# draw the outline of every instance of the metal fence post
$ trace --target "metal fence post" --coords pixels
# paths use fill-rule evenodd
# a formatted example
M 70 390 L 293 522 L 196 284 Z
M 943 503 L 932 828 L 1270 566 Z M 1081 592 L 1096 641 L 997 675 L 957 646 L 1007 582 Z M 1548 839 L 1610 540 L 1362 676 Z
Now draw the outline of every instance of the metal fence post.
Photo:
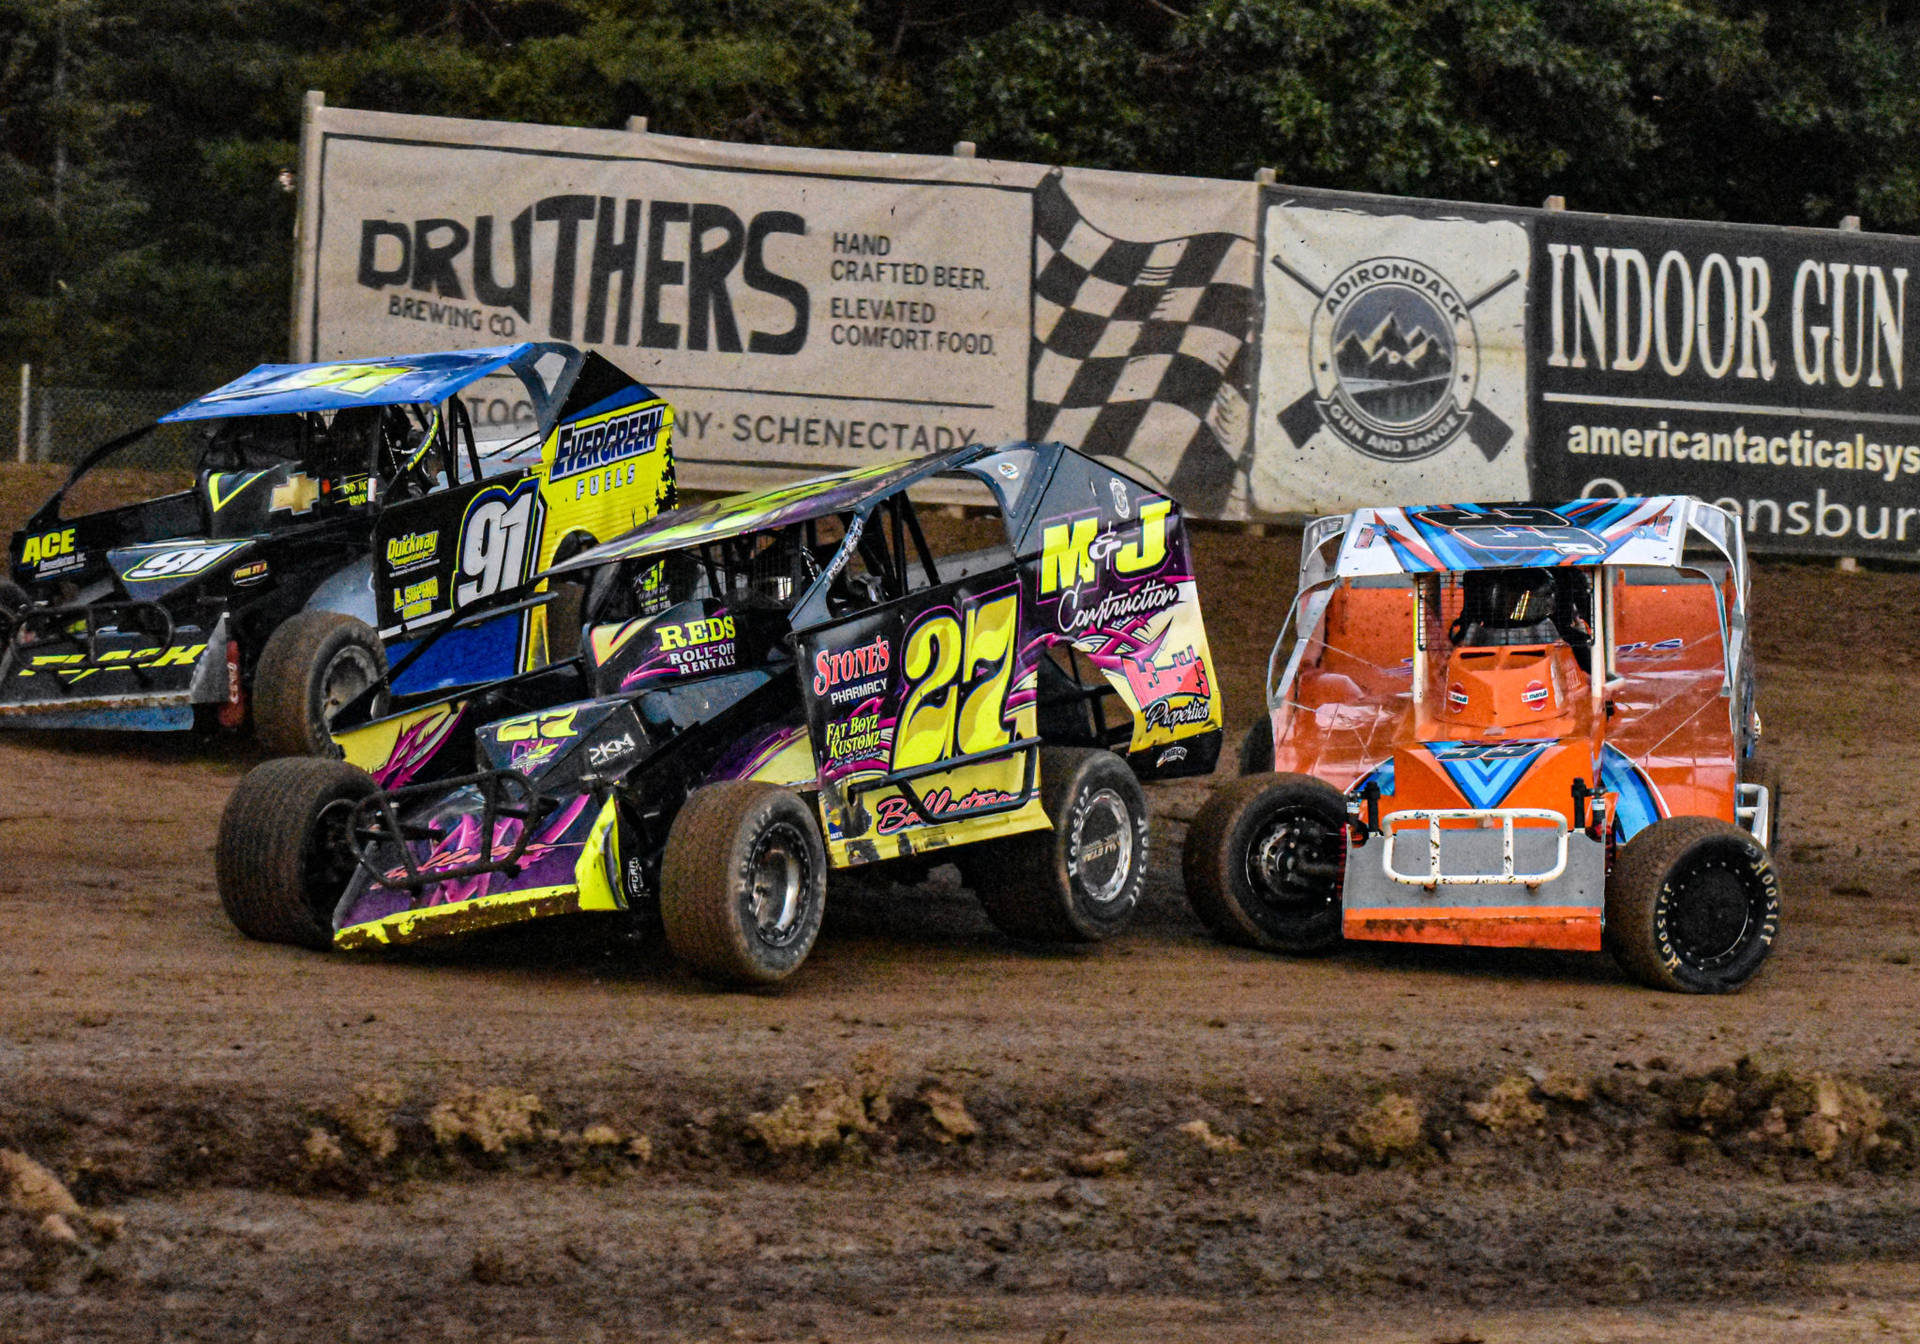
M 48 462 L 52 460 L 51 445 L 51 402 L 50 389 L 42 388 L 38 393 L 34 402 L 35 434 L 35 447 L 33 457 L 35 461 Z
M 30 402 L 31 380 L 30 364 L 23 362 L 20 368 L 17 440 L 17 461 L 23 464 L 28 461 L 30 431 L 29 406 Z

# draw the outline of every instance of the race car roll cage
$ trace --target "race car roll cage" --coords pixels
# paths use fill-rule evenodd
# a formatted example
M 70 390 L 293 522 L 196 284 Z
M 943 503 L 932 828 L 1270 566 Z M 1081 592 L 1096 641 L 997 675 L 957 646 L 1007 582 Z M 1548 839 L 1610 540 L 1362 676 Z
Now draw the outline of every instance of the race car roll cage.
M 1568 831 L 1564 820 L 1548 812 L 1524 809 L 1425 809 L 1380 815 L 1380 786 L 1370 781 L 1359 796 L 1348 799 L 1349 824 L 1357 833 L 1387 836 L 1398 819 L 1427 825 L 1431 860 L 1427 874 L 1403 874 L 1392 866 L 1393 845 L 1383 845 L 1382 861 L 1387 877 L 1405 885 L 1538 885 L 1558 876 L 1565 868 Z M 1750 572 L 1738 513 L 1691 497 L 1674 497 L 1681 510 L 1673 569 L 1704 581 L 1713 593 L 1721 643 L 1722 688 L 1738 754 L 1750 751 L 1750 723 L 1742 723 L 1746 684 L 1750 679 L 1746 613 Z M 1308 641 L 1297 637 L 1277 683 L 1274 676 L 1297 616 L 1301 631 L 1319 628 L 1338 582 L 1377 573 L 1341 570 L 1340 561 L 1350 553 L 1344 542 L 1354 514 L 1316 517 L 1303 529 L 1298 587 L 1268 660 L 1264 691 L 1269 714 L 1281 708 L 1298 677 Z M 1438 876 L 1441 820 L 1486 817 L 1498 811 L 1503 832 L 1502 873 Z M 1591 707 L 1596 725 L 1603 722 L 1614 654 L 1612 586 L 1594 582 L 1588 676 Z M 1549 820 L 1559 824 L 1558 863 L 1546 873 L 1515 875 L 1513 825 L 1517 819 Z M 1412 663 L 1412 699 L 1416 709 L 1426 700 L 1428 673 L 1425 633 L 1430 580 L 1446 570 L 1403 571 L 1414 581 L 1415 617 Z M 1763 783 L 1737 782 L 1736 819 L 1764 847 L 1771 843 L 1771 792 Z M 1720 579 L 1706 566 L 1682 564 L 1688 539 L 1696 536 L 1716 550 L 1733 576 L 1736 600 L 1730 611 Z M 1603 816 L 1604 794 L 1575 781 L 1575 828 L 1599 831 Z M 1571 567 L 1609 572 L 1632 567 L 1634 562 L 1602 563 Z M 1330 557 L 1327 547 L 1336 540 L 1344 543 Z

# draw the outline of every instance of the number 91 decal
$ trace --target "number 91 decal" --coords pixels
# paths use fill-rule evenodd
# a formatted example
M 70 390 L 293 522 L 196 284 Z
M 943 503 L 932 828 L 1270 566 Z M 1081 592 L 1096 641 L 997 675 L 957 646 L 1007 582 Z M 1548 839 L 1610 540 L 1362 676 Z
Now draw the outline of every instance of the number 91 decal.
M 522 581 L 536 521 L 537 481 L 529 477 L 509 487 L 492 487 L 482 490 L 470 501 L 463 520 L 457 550 L 458 575 L 454 590 L 454 606 L 458 608 L 490 596 Z

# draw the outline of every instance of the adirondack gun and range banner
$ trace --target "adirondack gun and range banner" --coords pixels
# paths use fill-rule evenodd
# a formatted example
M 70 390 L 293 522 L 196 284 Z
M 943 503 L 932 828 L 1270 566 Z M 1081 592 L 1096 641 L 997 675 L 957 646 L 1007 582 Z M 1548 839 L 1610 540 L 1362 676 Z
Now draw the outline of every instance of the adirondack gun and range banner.
M 1920 238 L 1520 209 L 981 160 L 762 147 L 650 134 L 430 118 L 329 108 L 308 96 L 291 354 L 300 361 L 531 340 L 566 340 L 597 350 L 673 402 L 684 483 L 726 490 L 975 441 L 1061 439 L 1092 454 L 1118 456 L 1201 518 L 1257 521 L 1408 502 L 1690 493 L 1739 507 L 1755 550 L 1867 556 L 1920 554 L 1920 398 L 1905 380 L 1910 277 L 1920 266 Z M 528 416 L 506 393 L 469 396 L 477 427 L 507 435 Z

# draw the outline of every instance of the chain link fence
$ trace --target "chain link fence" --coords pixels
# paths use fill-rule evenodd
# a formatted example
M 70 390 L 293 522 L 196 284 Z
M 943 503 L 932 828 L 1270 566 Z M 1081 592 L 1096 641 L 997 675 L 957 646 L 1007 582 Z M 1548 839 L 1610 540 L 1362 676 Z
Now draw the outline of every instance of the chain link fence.
M 190 393 L 30 384 L 24 421 L 19 410 L 20 387 L 17 381 L 0 392 L 0 406 L 6 409 L 1 422 L 13 431 L 16 458 L 23 454 L 28 461 L 72 464 L 113 437 L 151 423 L 192 398 Z M 197 425 L 159 425 L 147 437 L 116 455 L 115 466 L 184 469 L 192 464 L 198 444 Z

